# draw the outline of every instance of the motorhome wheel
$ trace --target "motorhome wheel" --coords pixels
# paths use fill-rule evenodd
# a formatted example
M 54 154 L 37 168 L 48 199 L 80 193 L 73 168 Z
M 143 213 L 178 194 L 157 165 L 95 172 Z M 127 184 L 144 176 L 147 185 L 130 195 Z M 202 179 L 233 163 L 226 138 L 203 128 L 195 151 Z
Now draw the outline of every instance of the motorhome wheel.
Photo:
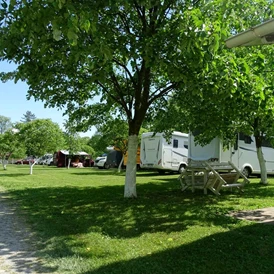
M 247 178 L 250 177 L 251 173 L 251 172 L 250 168 L 246 167 L 245 167 L 242 172 Z
M 178 172 L 181 173 L 185 170 L 185 165 L 180 165 Z

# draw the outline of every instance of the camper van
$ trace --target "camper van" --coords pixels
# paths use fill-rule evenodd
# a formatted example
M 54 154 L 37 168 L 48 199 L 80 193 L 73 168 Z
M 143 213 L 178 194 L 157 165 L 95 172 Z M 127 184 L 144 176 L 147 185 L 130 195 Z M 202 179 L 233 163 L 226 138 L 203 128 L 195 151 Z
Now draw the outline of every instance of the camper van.
M 173 132 L 170 140 L 165 140 L 163 133 L 152 133 L 154 132 L 143 133 L 141 139 L 141 148 L 140 152 L 141 164 L 140 162 L 141 168 L 148 169 L 153 169 L 158 170 L 159 173 L 163 173 L 166 171 L 172 171 L 179 172 L 185 168 L 187 164 L 188 148 L 188 134 L 183 133 L 176 131 Z
M 191 132 L 189 135 L 189 139 L 188 158 L 194 160 L 198 160 L 215 162 L 226 162 L 230 161 L 248 178 L 251 174 L 256 175 L 260 175 L 260 167 L 259 162 L 257 157 L 257 153 L 255 141 L 255 137 L 246 135 L 241 133 L 238 134 L 235 144 L 228 148 L 224 148 L 222 142 L 219 138 L 215 138 L 208 144 L 204 146 L 201 146 L 197 144 L 195 146 L 195 137 Z M 267 174 L 274 174 L 274 149 L 266 139 L 263 143 L 262 150 L 266 163 Z

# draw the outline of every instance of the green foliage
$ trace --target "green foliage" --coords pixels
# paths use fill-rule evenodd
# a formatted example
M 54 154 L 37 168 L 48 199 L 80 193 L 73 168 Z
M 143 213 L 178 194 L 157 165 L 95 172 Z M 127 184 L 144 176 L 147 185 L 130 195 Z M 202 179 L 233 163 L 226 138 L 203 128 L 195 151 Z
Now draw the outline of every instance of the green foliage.
M 74 129 L 71 125 L 69 121 L 66 121 L 64 125 L 66 129 L 66 132 L 64 133 L 65 143 L 64 148 L 68 150 L 73 154 L 73 153 L 83 151 L 93 156 L 95 153 L 94 149 L 89 145 L 90 138 L 88 137 L 80 137 L 80 136 Z
M 234 139 L 235 133 L 240 131 L 257 136 L 261 136 L 265 134 L 272 137 L 274 132 L 273 117 L 273 75 L 272 68 L 274 52 L 272 47 L 258 47 L 231 49 L 225 49 L 221 45 L 210 62 L 206 62 L 200 72 L 194 73 L 192 79 L 190 77 L 186 84 L 179 87 L 169 100 L 162 102 L 162 109 L 155 113 L 157 117 L 155 125 L 156 131 L 163 131 L 168 128 L 168 124 L 172 121 L 172 129 L 176 129 L 184 132 L 195 131 L 202 132 L 197 139 L 202 144 L 208 143 L 213 138 L 217 136 L 221 137 L 226 143 L 230 142 Z M 273 0 L 270 5 L 269 1 L 247 1 L 244 3 L 226 1 L 225 5 L 227 10 L 221 15 L 226 19 L 220 23 L 222 28 L 217 27 L 217 21 L 212 20 L 215 30 L 219 29 L 221 36 L 226 35 L 226 38 L 237 31 L 242 31 L 246 28 L 249 28 L 261 22 L 266 14 L 273 9 Z M 220 17 L 221 13 L 210 16 L 212 12 L 216 11 L 217 4 L 212 7 L 209 18 Z M 199 25 L 199 22 L 195 18 L 194 23 Z M 243 15 L 241 8 L 247 11 Z
M 57 123 L 53 123 L 50 119 L 37 119 L 26 123 L 22 124 L 18 126 L 20 128 L 20 132 L 21 140 L 25 145 L 27 149 L 27 154 L 30 155 L 41 156 L 47 153 L 53 153 L 58 150 L 62 148 L 64 144 L 64 140 L 63 133 Z
M 24 145 L 21 141 L 19 135 L 19 133 L 15 133 L 15 132 L 11 130 L 7 130 L 2 134 L 0 134 L 0 158 L 2 161 L 6 159 L 7 161 L 11 156 L 16 157 L 20 157 L 25 156 L 26 150 L 25 146 Z
M 91 1 L 72 1 L 66 2 L 48 1 L 25 2 L 19 1 L 2 9 L 0 58 L 18 62 L 19 66 L 16 75 L 9 76 L 18 79 L 27 79 L 29 86 L 29 95 L 46 102 L 48 106 L 66 107 L 71 123 L 75 123 L 82 130 L 104 120 L 105 113 L 119 116 L 128 121 L 130 134 L 138 134 L 146 113 L 152 113 L 159 100 L 166 96 L 180 84 L 183 84 L 212 60 L 213 56 L 221 47 L 221 40 L 225 35 L 222 26 L 223 12 L 228 13 L 226 5 L 221 1 L 204 2 L 180 1 L 164 1 L 160 2 L 119 0 L 114 3 Z M 101 99 L 99 103 L 91 103 L 98 95 Z

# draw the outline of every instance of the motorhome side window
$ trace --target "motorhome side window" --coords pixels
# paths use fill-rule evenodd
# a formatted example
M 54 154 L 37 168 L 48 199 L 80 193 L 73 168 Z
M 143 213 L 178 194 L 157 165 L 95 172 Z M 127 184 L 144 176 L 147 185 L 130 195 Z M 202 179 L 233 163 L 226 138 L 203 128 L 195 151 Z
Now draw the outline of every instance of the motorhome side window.
M 184 142 L 184 148 L 188 149 L 188 142 Z
M 173 148 L 178 148 L 178 140 L 177 139 L 173 139 Z
M 253 142 L 251 136 L 246 135 L 242 133 L 240 133 L 239 136 L 239 140 L 241 140 L 245 142 L 247 144 L 251 144 Z
M 268 147 L 273 148 L 273 147 L 270 141 L 268 140 L 264 137 L 263 138 L 262 143 L 262 147 Z

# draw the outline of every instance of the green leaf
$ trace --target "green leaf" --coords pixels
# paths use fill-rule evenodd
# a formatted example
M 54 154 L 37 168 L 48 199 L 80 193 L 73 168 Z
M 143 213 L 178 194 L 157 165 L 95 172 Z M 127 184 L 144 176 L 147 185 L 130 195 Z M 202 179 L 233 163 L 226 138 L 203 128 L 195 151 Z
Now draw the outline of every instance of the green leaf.
M 67 35 L 69 40 L 73 45 L 77 45 L 77 43 L 78 35 L 71 29 L 69 29 Z
M 86 31 L 87 33 L 89 30 L 91 25 L 89 20 L 88 19 L 84 19 L 86 20 L 81 21 L 81 23 L 80 27 Z
M 61 40 L 61 36 L 62 34 L 61 30 L 55 29 L 53 31 L 53 37 L 56 41 L 60 41 Z
M 265 100 L 265 95 L 263 90 L 261 90 L 260 93 L 260 98 L 263 100 Z

